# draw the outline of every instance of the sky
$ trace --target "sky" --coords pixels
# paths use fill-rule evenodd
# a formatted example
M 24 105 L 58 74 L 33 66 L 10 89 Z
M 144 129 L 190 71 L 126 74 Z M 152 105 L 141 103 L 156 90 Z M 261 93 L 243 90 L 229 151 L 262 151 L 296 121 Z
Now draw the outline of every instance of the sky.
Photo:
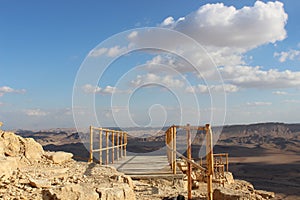
M 100 126 L 161 126 L 173 124 L 199 124 L 210 123 L 214 125 L 271 122 L 300 123 L 300 24 L 298 23 L 300 2 L 291 0 L 273 1 L 206 1 L 202 0 L 126 1 L 12 1 L 1 0 L 0 8 L 0 119 L 4 124 L 4 129 L 38 129 L 95 125 Z M 145 47 L 156 47 L 149 50 Z M 105 69 L 101 75 L 100 69 Z

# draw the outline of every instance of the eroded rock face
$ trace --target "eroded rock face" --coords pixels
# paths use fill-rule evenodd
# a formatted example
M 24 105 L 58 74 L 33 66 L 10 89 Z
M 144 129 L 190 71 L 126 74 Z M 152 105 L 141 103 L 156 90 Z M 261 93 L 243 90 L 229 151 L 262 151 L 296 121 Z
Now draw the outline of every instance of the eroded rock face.
M 0 178 L 5 179 L 9 178 L 16 169 L 17 169 L 18 165 L 18 158 L 12 157 L 1 157 L 0 160 Z
M 213 199 L 216 200 L 249 200 L 251 199 L 251 195 L 250 193 L 245 191 L 246 192 L 238 191 L 240 190 L 235 190 L 227 188 L 218 188 L 214 190 L 213 195 Z
M 21 152 L 21 148 L 20 137 L 11 132 L 4 132 L 2 136 L 5 145 L 4 152 L 6 156 L 18 156 Z
M 43 200 L 91 200 L 97 200 L 99 199 L 99 195 L 94 189 L 90 189 L 93 187 L 87 185 L 81 184 L 68 184 L 66 185 L 61 187 L 48 189 L 43 191 Z
M 24 151 L 24 153 L 26 158 L 32 161 L 40 160 L 44 153 L 44 151 L 42 147 L 39 143 L 35 142 L 35 140 L 31 138 L 24 138 L 25 153 Z
M 34 140 L 30 138 L 23 138 L 11 132 L 0 131 L 0 199 L 23 199 L 38 200 L 42 199 L 49 200 L 117 200 L 135 200 L 135 194 L 133 190 L 134 186 L 130 177 L 116 171 L 115 168 L 108 166 L 101 166 L 95 163 L 77 162 L 72 159 L 73 154 L 65 152 L 44 152 L 42 146 Z

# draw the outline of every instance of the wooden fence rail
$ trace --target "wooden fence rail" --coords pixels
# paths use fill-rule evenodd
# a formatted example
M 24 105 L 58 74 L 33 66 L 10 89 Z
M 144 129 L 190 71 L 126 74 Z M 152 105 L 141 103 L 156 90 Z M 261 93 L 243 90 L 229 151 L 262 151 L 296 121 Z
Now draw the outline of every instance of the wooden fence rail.
M 111 154 L 111 163 L 114 163 L 115 157 L 115 152 L 116 154 L 116 159 L 118 160 L 123 157 L 126 157 L 127 139 L 127 133 L 122 131 L 113 130 L 104 128 L 101 128 L 90 126 L 90 153 L 89 162 L 93 162 L 93 153 L 95 152 L 99 152 L 99 163 L 102 164 L 103 162 L 103 152 L 105 152 L 105 163 L 106 165 L 110 163 L 110 152 Z M 99 135 L 99 149 L 94 149 L 94 133 Z M 103 147 L 103 144 L 105 144 L 105 147 Z
M 187 163 L 188 188 L 188 200 L 192 199 L 192 176 L 191 178 L 192 170 L 192 166 L 197 168 L 206 172 L 207 178 L 207 200 L 213 200 L 213 192 L 212 183 L 214 172 L 214 157 L 213 152 L 212 131 L 209 123 L 204 126 L 191 126 L 188 124 L 185 126 L 172 125 L 168 130 L 167 128 L 165 142 L 166 140 L 167 154 L 168 160 L 172 169 L 173 173 L 176 174 L 176 166 L 177 168 L 176 157 L 177 155 L 181 158 L 185 160 Z M 191 146 L 192 144 L 191 139 L 191 130 L 197 130 L 205 131 L 206 135 L 206 168 L 204 168 L 192 160 L 191 151 Z M 187 148 L 187 157 L 180 154 L 176 149 L 176 130 L 180 128 L 186 130 Z M 226 161 L 228 164 L 228 155 Z M 223 155 L 219 156 L 222 157 Z M 228 170 L 228 165 L 227 168 Z

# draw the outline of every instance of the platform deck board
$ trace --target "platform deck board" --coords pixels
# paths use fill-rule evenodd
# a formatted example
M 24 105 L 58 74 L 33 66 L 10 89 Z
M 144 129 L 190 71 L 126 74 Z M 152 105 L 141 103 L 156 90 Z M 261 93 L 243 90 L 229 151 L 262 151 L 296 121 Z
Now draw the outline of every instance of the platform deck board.
M 122 172 L 128 175 L 137 176 L 143 176 L 143 177 L 148 175 L 149 177 L 162 176 L 171 176 L 173 175 L 166 156 L 149 155 L 149 156 L 145 155 L 139 156 L 141 155 L 131 155 L 118 161 L 115 161 L 111 166 L 115 167 L 118 171 Z

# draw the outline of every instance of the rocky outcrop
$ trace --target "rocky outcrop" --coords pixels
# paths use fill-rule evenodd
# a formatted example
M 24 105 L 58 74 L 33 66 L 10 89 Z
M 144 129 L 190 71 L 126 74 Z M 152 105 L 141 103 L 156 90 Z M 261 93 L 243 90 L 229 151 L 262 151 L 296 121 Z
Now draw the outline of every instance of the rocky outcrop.
M 228 185 L 225 187 L 219 187 L 215 189 L 213 193 L 214 199 L 215 200 L 264 200 L 274 198 L 275 196 L 273 192 L 269 192 L 261 190 L 255 190 L 255 189 L 252 184 L 246 181 L 242 180 L 237 180 L 232 184 Z
M 10 157 L 24 157 L 28 159 L 30 161 L 35 161 L 40 160 L 44 153 L 44 151 L 41 145 L 33 140 L 32 138 L 23 138 L 17 135 L 16 135 L 12 132 L 6 132 L 2 131 L 1 133 L 0 131 L 0 155 L 4 155 Z
M 135 200 L 134 185 L 130 177 L 118 172 L 114 168 L 107 166 L 102 166 L 93 163 L 77 162 L 72 159 L 73 154 L 65 152 L 45 152 L 40 144 L 31 138 L 25 138 L 18 136 L 11 132 L 0 131 L 0 199 L 10 199 L 55 200 Z

